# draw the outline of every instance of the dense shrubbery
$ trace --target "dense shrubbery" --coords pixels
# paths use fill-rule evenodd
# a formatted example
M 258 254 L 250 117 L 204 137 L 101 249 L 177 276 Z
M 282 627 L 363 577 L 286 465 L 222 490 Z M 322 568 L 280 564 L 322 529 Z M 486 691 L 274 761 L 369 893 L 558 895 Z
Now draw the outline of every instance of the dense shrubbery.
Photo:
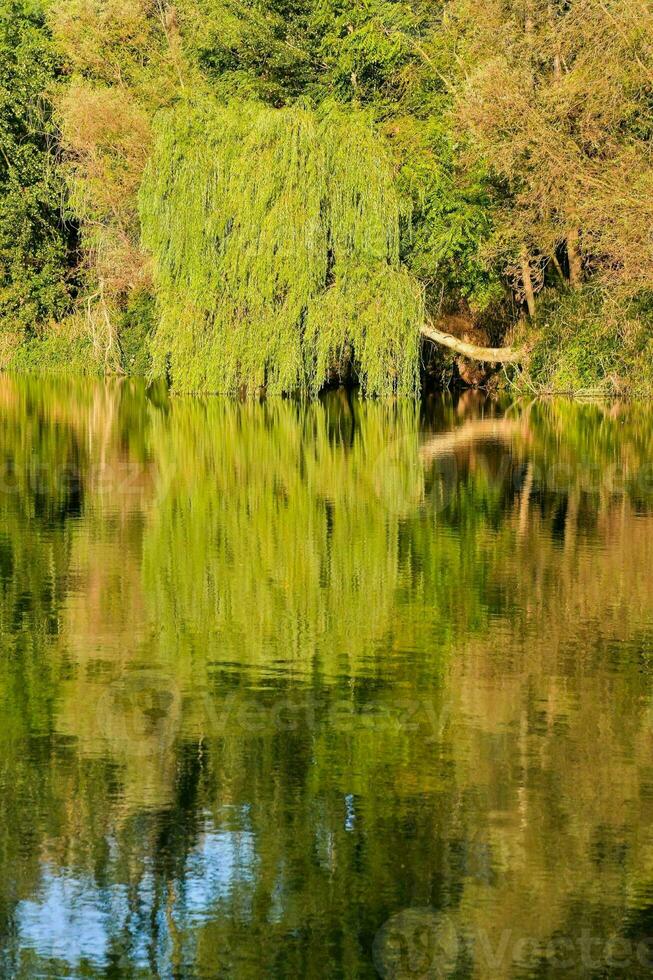
M 546 391 L 589 394 L 645 396 L 653 393 L 653 304 L 645 295 L 629 300 L 612 296 L 595 287 L 587 286 L 580 290 L 561 294 L 548 291 L 543 296 L 537 326 L 524 338 L 531 348 L 527 366 L 517 384 Z
M 330 0 L 132 0 L 43 0 L 46 15 L 27 0 L 7 0 L 0 22 L 0 44 L 6 51 L 0 86 L 0 317 L 13 338 L 0 351 L 5 364 L 25 333 L 45 338 L 30 356 L 47 360 L 65 335 L 89 348 L 94 369 L 167 371 L 180 390 L 313 390 L 337 375 L 357 378 L 369 392 L 416 391 L 420 324 L 425 317 L 467 327 L 483 343 L 500 344 L 515 332 L 531 355 L 521 383 L 564 390 L 648 391 L 650 318 L 644 297 L 653 280 L 653 168 L 649 157 L 653 122 L 653 3 L 625 4 L 619 0 L 439 0 L 368 0 L 360 5 Z M 73 324 L 50 342 L 48 321 L 63 319 L 71 303 L 70 267 L 74 265 L 78 289 Z M 81 251 L 61 220 L 62 208 L 81 233 Z
M 53 44 L 45 24 L 43 11 L 36 0 L 4 0 L 0 5 L 0 324 L 3 332 L 32 336 L 50 320 L 66 313 L 71 294 L 69 269 L 75 246 L 74 230 L 64 225 L 61 210 L 64 181 L 55 160 L 56 133 L 49 97 L 53 83 L 61 71 L 61 56 Z

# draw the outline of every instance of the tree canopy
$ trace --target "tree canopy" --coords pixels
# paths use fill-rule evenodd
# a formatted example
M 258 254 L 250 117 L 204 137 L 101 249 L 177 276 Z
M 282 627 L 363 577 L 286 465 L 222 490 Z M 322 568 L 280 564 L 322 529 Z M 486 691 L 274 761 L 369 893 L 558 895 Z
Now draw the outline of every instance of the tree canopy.
M 4 321 L 61 319 L 70 294 L 64 269 L 74 264 L 80 289 L 70 311 L 103 367 L 125 369 L 136 320 L 155 373 L 168 372 L 178 390 L 314 391 L 337 377 L 358 380 L 368 393 L 415 393 L 420 381 L 420 332 L 425 324 L 481 350 L 511 344 L 530 353 L 530 384 L 615 388 L 641 375 L 651 334 L 653 258 L 653 168 L 650 161 L 653 87 L 653 4 L 648 0 L 446 0 L 369 0 L 354 4 L 330 0 L 134 0 L 47 0 L 44 12 L 12 0 L 1 31 L 11 49 L 0 110 L 2 133 L 30 132 L 29 140 L 6 144 L 14 182 L 4 205 L 9 224 L 25 233 L 3 239 Z M 81 254 L 61 219 L 61 206 L 81 234 Z M 580 334 L 593 366 L 581 367 L 574 338 Z

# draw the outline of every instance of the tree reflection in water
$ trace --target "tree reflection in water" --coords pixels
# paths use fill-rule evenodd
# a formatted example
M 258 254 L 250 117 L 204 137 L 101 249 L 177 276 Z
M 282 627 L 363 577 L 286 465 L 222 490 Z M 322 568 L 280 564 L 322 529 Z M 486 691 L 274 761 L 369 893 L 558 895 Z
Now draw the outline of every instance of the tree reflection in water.
M 451 976 L 620 975 L 607 944 L 612 935 L 632 944 L 649 937 L 653 880 L 650 652 L 653 648 L 652 416 L 641 406 L 441 398 L 417 407 L 366 402 L 336 391 L 314 405 L 173 399 L 130 382 L 20 381 L 0 378 L 1 847 L 0 908 L 5 975 L 122 977 L 375 976 L 372 941 L 386 920 L 403 910 L 430 908 L 460 936 Z M 649 975 L 631 951 L 622 975 Z M 566 967 L 550 942 L 568 941 Z M 589 961 L 582 937 L 594 940 Z

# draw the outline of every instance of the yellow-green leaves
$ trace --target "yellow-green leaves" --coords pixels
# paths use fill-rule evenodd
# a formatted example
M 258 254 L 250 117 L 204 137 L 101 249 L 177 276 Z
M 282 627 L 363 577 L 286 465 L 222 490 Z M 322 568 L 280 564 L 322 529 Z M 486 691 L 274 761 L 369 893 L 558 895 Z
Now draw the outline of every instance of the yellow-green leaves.
M 269 392 L 317 391 L 330 373 L 351 361 L 363 388 L 371 394 L 415 394 L 418 387 L 418 344 L 423 302 L 420 288 L 399 265 L 399 204 L 388 162 L 366 113 L 332 110 L 319 115 L 302 104 L 282 110 L 245 102 L 225 108 L 206 96 L 193 104 L 184 104 L 160 117 L 155 150 L 140 196 L 144 243 L 153 256 L 161 320 L 153 343 L 160 370 L 167 363 L 177 390 L 233 392 L 265 386 Z

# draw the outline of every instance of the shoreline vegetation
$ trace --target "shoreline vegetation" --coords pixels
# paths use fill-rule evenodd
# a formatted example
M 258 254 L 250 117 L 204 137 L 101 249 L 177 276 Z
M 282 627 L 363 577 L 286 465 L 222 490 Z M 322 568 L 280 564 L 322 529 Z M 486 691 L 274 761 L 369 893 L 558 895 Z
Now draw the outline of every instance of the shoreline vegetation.
M 653 3 L 648 0 L 369 0 L 354 4 L 325 0 L 0 0 L 0 370 L 164 377 L 175 392 L 315 394 L 328 385 L 357 384 L 366 395 L 413 397 L 432 387 L 473 386 L 639 398 L 653 395 Z

